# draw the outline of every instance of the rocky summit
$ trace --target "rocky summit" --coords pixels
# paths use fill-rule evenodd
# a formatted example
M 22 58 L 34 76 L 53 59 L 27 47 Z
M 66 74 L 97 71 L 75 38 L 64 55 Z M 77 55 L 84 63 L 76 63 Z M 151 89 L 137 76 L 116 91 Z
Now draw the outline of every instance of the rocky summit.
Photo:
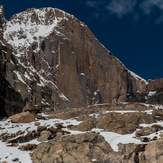
M 17 162 L 26 163 L 117 163 L 163 163 L 163 79 L 149 80 L 145 80 L 126 68 L 124 64 L 102 45 L 88 27 L 82 22 L 73 16 L 61 10 L 54 8 L 46 8 L 36 9 L 32 8 L 12 16 L 10 20 L 5 20 L 3 5 L 0 9 L 0 115 L 0 163 L 7 163 Z

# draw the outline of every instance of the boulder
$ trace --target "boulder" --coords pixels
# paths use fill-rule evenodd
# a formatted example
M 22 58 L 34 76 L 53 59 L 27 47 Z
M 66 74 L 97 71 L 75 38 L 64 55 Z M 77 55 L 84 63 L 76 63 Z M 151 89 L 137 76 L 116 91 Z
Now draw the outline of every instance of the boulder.
M 71 129 L 73 129 L 81 131 L 89 131 L 94 128 L 96 128 L 96 120 L 97 119 L 89 118 L 88 119 L 82 122 L 77 126 L 72 126 Z
M 159 140 L 151 142 L 145 147 L 145 151 L 139 154 L 139 163 L 162 163 L 163 161 L 163 139 L 159 139 Z
M 145 113 L 137 112 L 123 114 L 115 113 L 111 113 L 105 114 L 97 118 L 97 122 L 96 127 L 99 128 L 114 132 L 122 134 L 131 133 L 135 131 L 139 126 L 139 124 L 144 123 L 151 123 L 155 122 L 155 120 L 152 115 L 149 115 Z
M 50 137 L 52 133 L 49 131 L 45 130 L 40 133 L 40 138 L 39 136 L 38 141 L 43 142 L 43 141 L 47 141 Z
M 35 121 L 35 115 L 29 112 L 21 112 L 23 113 L 16 114 L 12 116 L 9 117 L 9 120 L 13 123 L 29 123 Z
M 100 161 L 104 161 L 108 159 L 109 154 L 112 150 L 109 144 L 106 143 L 103 137 L 95 133 L 83 133 L 85 134 L 73 135 L 63 136 L 56 140 L 54 140 L 38 145 L 38 147 L 33 151 L 32 156 L 33 163 L 38 163 L 42 162 L 51 163 L 55 162 L 70 163 L 92 163 L 93 160 Z

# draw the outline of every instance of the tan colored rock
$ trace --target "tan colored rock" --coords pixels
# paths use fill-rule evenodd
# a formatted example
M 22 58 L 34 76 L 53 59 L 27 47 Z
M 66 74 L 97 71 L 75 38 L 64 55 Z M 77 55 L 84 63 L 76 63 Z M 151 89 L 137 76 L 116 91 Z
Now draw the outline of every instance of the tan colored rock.
M 2 163 L 9 163 L 6 161 L 2 161 Z
M 145 152 L 141 153 L 140 152 L 139 161 L 141 163 L 163 163 L 163 141 L 161 138 L 160 140 L 154 141 L 149 143 L 145 148 Z
M 72 129 L 75 129 L 81 131 L 89 131 L 94 128 L 96 128 L 96 120 L 92 118 L 90 118 L 82 122 L 77 126 L 73 126 Z
M 146 127 L 146 128 L 141 129 L 137 131 L 136 130 L 136 135 L 137 137 L 144 136 L 148 135 L 155 132 L 155 129 L 150 127 Z
M 35 115 L 29 112 L 21 112 L 23 113 L 16 114 L 12 116 L 9 117 L 9 119 L 10 119 L 12 123 L 27 123 L 35 121 Z
M 38 141 L 43 142 L 43 141 L 47 141 L 51 135 L 52 133 L 49 131 L 45 130 L 40 133 L 40 138 L 39 136 Z
M 112 150 L 110 146 L 104 140 L 104 138 L 94 133 L 84 133 L 86 134 L 72 135 L 60 137 L 60 139 L 51 141 L 48 143 L 43 143 L 39 145 L 38 146 L 33 152 L 32 155 L 32 159 L 34 163 L 46 162 L 47 163 L 61 162 L 66 163 L 92 163 L 92 160 L 103 161 L 107 160 L 109 154 Z
M 98 128 L 105 129 L 109 131 L 120 133 L 122 134 L 131 133 L 133 132 L 138 128 L 139 124 L 144 123 L 151 123 L 155 122 L 155 121 L 152 115 L 147 115 L 146 113 L 136 112 L 123 114 L 115 113 L 110 113 L 100 116 L 97 120 L 97 122 L 96 127 Z

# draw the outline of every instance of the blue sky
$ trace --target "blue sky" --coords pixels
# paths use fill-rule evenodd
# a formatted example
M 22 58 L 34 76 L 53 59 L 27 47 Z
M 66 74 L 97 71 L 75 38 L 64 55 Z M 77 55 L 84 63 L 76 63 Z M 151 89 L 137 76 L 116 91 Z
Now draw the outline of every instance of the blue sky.
M 3 4 L 5 8 L 6 16 L 8 19 L 13 14 L 24 10 L 30 7 L 54 7 L 62 9 L 74 15 L 78 18 L 86 23 L 91 29 L 95 34 L 100 41 L 131 70 L 135 72 L 139 75 L 147 79 L 150 79 L 163 77 L 163 0 L 0 0 L 0 4 Z

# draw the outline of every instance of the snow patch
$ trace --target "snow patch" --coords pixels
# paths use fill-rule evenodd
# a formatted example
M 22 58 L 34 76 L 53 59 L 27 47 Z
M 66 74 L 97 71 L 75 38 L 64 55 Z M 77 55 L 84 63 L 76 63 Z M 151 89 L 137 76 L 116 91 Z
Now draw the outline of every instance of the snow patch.
M 16 132 L 21 131 L 25 133 L 26 135 L 28 132 L 35 131 L 37 130 L 37 125 L 36 127 L 35 122 L 27 123 L 20 123 L 18 124 L 12 123 L 9 121 L 0 121 L 0 128 L 3 128 L 0 131 L 0 136 L 3 133 L 7 133 L 11 134 L 18 133 Z M 58 119 L 49 119 L 45 120 L 39 120 L 36 122 L 40 122 L 40 125 L 43 126 L 53 127 L 58 124 L 62 124 L 65 128 L 66 127 L 70 125 L 78 125 L 82 122 L 80 121 L 75 120 L 77 119 L 70 119 L 66 120 Z
M 119 134 L 112 132 L 107 132 L 103 131 L 100 129 L 94 129 L 91 131 L 99 132 L 110 145 L 115 152 L 118 152 L 119 148 L 118 149 L 118 144 L 127 144 L 131 143 L 136 144 L 144 144 L 141 141 L 135 138 L 135 132 L 131 134 L 124 134 L 126 135 Z
M 27 83 L 23 80 L 23 79 L 20 73 L 21 72 L 15 71 L 14 72 L 17 76 L 18 80 L 25 84 Z
M 155 91 L 150 91 L 148 94 L 149 98 L 150 97 L 154 96 L 157 92 Z
M 0 141 L 0 158 L 1 158 L 0 162 L 7 161 L 7 163 L 11 163 L 15 162 L 13 160 L 17 158 L 18 160 L 19 158 L 19 162 L 26 163 L 32 163 L 31 157 L 30 156 L 30 152 L 24 151 L 19 150 L 17 147 L 13 147 L 7 146 L 7 144 L 3 142 Z
M 23 49 L 27 49 L 29 47 L 35 42 L 37 43 L 37 49 L 34 50 L 37 51 L 39 50 L 39 45 L 43 38 L 47 37 L 48 35 L 54 31 L 57 33 L 55 34 L 61 35 L 61 34 L 56 28 L 61 21 L 66 18 L 56 17 L 55 14 L 55 9 L 51 8 L 46 8 L 48 9 L 35 9 L 31 11 L 25 11 L 21 13 L 15 15 L 11 21 L 8 21 L 6 24 L 6 28 L 4 32 L 4 38 L 13 48 L 17 50 L 17 53 L 23 53 Z M 53 10 L 54 14 L 49 18 L 50 17 L 47 18 L 47 10 L 49 10 Z
M 138 112 L 140 111 L 132 110 L 122 110 L 124 111 L 118 110 L 114 110 L 116 111 L 107 111 L 103 112 L 103 114 L 112 113 L 121 113 L 119 114 L 132 113 Z

